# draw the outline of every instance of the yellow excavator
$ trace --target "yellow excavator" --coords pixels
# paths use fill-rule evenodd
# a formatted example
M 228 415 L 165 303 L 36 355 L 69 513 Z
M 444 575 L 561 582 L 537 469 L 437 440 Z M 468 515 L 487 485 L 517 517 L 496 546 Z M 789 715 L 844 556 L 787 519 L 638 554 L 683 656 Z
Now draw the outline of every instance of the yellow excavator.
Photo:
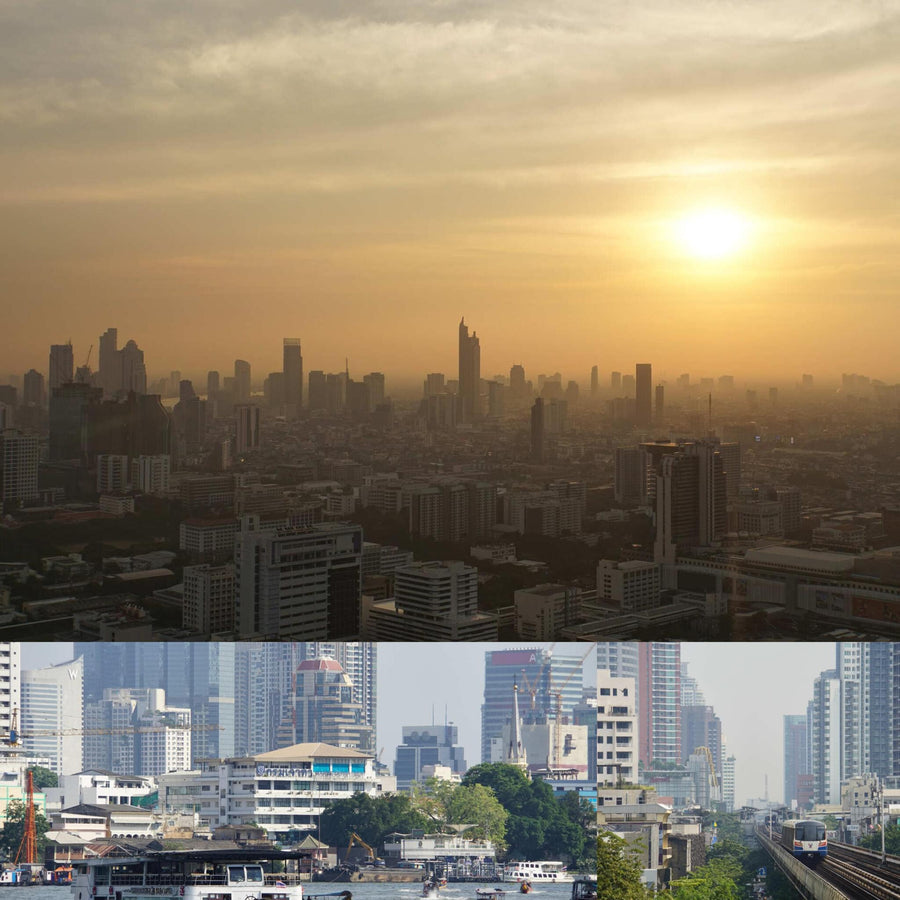
M 373 848 L 356 833 L 352 831 L 347 848 L 345 852 L 344 862 L 350 862 L 350 853 L 354 845 L 358 845 L 366 850 L 368 856 L 372 863 L 382 862 L 375 852 Z

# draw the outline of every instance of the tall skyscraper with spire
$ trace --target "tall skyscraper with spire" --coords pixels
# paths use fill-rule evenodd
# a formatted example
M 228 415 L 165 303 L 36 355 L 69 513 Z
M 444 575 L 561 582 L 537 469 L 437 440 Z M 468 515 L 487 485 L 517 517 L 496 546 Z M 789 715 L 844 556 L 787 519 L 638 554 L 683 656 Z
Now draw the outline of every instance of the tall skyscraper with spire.
M 480 417 L 480 343 L 475 333 L 470 336 L 463 316 L 459 326 L 459 409 L 458 422 L 466 424 L 470 424 Z

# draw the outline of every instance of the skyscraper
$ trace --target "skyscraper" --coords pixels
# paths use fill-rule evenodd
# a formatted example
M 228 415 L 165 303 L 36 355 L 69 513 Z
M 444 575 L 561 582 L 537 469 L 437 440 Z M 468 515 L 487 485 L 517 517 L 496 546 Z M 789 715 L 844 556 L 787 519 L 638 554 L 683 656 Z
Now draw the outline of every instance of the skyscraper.
M 52 392 L 63 384 L 72 383 L 74 376 L 74 362 L 73 349 L 70 341 L 65 344 L 57 345 L 51 345 L 49 357 L 49 369 L 48 388 L 52 397 Z
M 45 406 L 44 376 L 32 367 L 23 377 L 23 403 L 26 405 L 41 406 Z
M 407 790 L 412 783 L 424 780 L 423 767 L 439 765 L 445 766 L 458 775 L 463 775 L 467 768 L 464 756 L 464 748 L 458 745 L 458 727 L 450 723 L 441 725 L 433 723 L 429 725 L 418 725 L 402 726 L 402 743 L 396 749 L 394 768 L 398 789 Z
M 113 398 L 122 386 L 122 364 L 117 343 L 117 328 L 109 328 L 99 337 L 99 366 L 98 377 L 99 385 L 103 390 L 105 399 Z
M 533 461 L 540 463 L 544 462 L 546 434 L 546 430 L 544 400 L 538 396 L 535 400 L 531 410 L 531 456 Z
M 480 343 L 474 331 L 469 337 L 468 328 L 462 318 L 459 327 L 459 412 L 458 421 L 463 424 L 470 424 L 480 417 Z
M 840 804 L 841 768 L 841 686 L 837 671 L 833 669 L 822 672 L 815 680 L 813 687 L 813 698 L 810 702 L 807 713 L 807 726 L 809 757 L 813 779 L 813 799 L 815 803 Z
M 799 797 L 798 784 L 799 775 L 809 774 L 807 770 L 808 766 L 807 715 L 785 715 L 783 719 L 784 763 L 784 788 L 783 801 L 786 806 L 795 806 Z
M 301 352 L 301 343 L 299 338 L 284 338 L 283 345 L 283 369 L 285 414 L 288 419 L 294 419 L 299 417 L 303 399 L 303 364 Z
M 652 368 L 650 363 L 636 363 L 635 386 L 635 422 L 640 427 L 649 427 L 652 422 Z
M 233 398 L 235 403 L 248 403 L 251 395 L 251 368 L 250 363 L 244 360 L 238 359 L 234 363 L 234 396 Z
M 131 392 L 142 395 L 147 393 L 147 377 L 143 351 L 138 346 L 134 340 L 129 340 L 119 353 L 121 365 L 121 378 L 120 389 L 126 393 Z
M 638 680 L 639 708 L 640 758 L 646 767 L 654 763 L 681 763 L 681 721 L 680 646 L 677 642 L 643 642 L 638 645 L 639 659 L 639 676 Z
M 12 507 L 35 500 L 38 496 L 39 439 L 37 435 L 22 433 L 12 429 L 0 430 L 0 508 Z
M 234 406 L 235 426 L 235 453 L 240 455 L 248 451 L 258 449 L 260 445 L 260 407 L 250 404 L 239 404 Z
M 3 734 L 9 736 L 12 711 L 20 709 L 21 669 L 20 642 L 0 642 L 0 730 Z

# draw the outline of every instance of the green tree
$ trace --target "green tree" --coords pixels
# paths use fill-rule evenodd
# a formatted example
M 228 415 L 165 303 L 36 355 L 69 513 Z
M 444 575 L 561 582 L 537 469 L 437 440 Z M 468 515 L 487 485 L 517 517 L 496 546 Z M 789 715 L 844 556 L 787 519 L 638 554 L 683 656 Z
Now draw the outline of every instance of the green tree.
M 6 813 L 6 821 L 0 832 L 0 849 L 9 859 L 15 859 L 23 840 L 25 827 L 25 804 L 20 800 L 13 799 L 8 802 Z M 35 811 L 35 822 L 37 858 L 34 862 L 40 862 L 44 857 L 44 850 L 46 843 L 45 833 L 49 830 L 50 824 L 43 814 Z
M 447 805 L 447 822 L 454 824 L 474 824 L 473 836 L 488 838 L 501 848 L 505 845 L 507 812 L 497 799 L 492 789 L 482 784 L 457 785 L 450 795 Z
M 34 766 L 29 769 L 33 775 L 33 782 L 35 790 L 42 790 L 48 787 L 58 787 L 58 777 L 56 773 L 44 767 L 38 766 Z
M 639 862 L 632 856 L 624 839 L 608 831 L 601 831 L 597 838 L 597 900 L 646 900 L 647 892 L 641 881 L 641 867 Z
M 885 830 L 885 847 L 886 853 L 894 855 L 900 855 L 900 824 L 888 825 Z M 861 847 L 878 852 L 881 852 L 881 835 L 880 830 L 876 830 L 873 834 L 868 835 L 860 839 L 859 843 Z
M 361 792 L 347 799 L 335 802 L 322 813 L 321 820 L 322 840 L 340 848 L 349 844 L 351 834 L 355 832 L 374 848 L 377 853 L 386 836 L 395 832 L 407 834 L 416 829 L 428 830 L 432 822 L 413 806 L 411 796 L 404 794 L 393 794 L 375 798 Z

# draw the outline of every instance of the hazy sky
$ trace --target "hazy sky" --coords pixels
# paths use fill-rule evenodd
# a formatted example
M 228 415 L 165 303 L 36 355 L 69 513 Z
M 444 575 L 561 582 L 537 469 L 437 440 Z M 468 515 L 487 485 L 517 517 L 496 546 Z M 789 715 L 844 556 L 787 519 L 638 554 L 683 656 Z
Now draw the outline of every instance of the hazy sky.
M 781 799 L 783 783 L 783 715 L 805 714 L 814 679 L 821 671 L 834 667 L 835 645 L 830 643 L 683 643 L 682 658 L 719 715 L 730 753 L 736 756 L 736 790 L 738 801 L 763 796 L 766 773 L 770 798 Z M 433 707 L 436 722 L 443 722 L 446 709 L 448 719 L 460 727 L 460 739 L 470 766 L 480 761 L 480 709 L 483 698 L 485 651 L 525 645 L 468 643 L 384 643 L 379 646 L 377 748 L 385 748 L 380 760 L 392 767 L 402 726 L 431 723 Z M 71 657 L 71 644 L 22 644 L 23 669 L 61 662 Z M 580 657 L 589 649 L 586 644 L 556 643 L 554 653 Z M 596 658 L 591 654 L 584 665 L 592 667 Z
M 482 374 L 506 372 L 512 363 L 585 380 L 591 364 L 628 371 L 636 361 L 652 361 L 660 378 L 691 374 L 860 371 L 889 380 L 900 378 L 893 340 L 898 328 L 897 182 L 900 8 L 896 1 L 764 0 L 501 2 L 497 0 L 376 0 L 372 3 L 214 0 L 96 3 L 59 0 L 8 0 L 0 6 L 0 236 L 5 300 L 0 350 L 5 373 L 47 368 L 47 344 L 73 339 L 77 364 L 109 325 L 144 348 L 150 375 L 230 368 L 236 356 L 251 361 L 256 379 L 279 367 L 282 336 L 302 338 L 305 367 L 339 371 L 349 355 L 352 373 L 455 371 L 455 328 L 462 314 L 482 338 Z M 672 239 L 672 223 L 708 204 L 737 212 L 749 229 L 747 247 L 715 263 L 692 258 Z

